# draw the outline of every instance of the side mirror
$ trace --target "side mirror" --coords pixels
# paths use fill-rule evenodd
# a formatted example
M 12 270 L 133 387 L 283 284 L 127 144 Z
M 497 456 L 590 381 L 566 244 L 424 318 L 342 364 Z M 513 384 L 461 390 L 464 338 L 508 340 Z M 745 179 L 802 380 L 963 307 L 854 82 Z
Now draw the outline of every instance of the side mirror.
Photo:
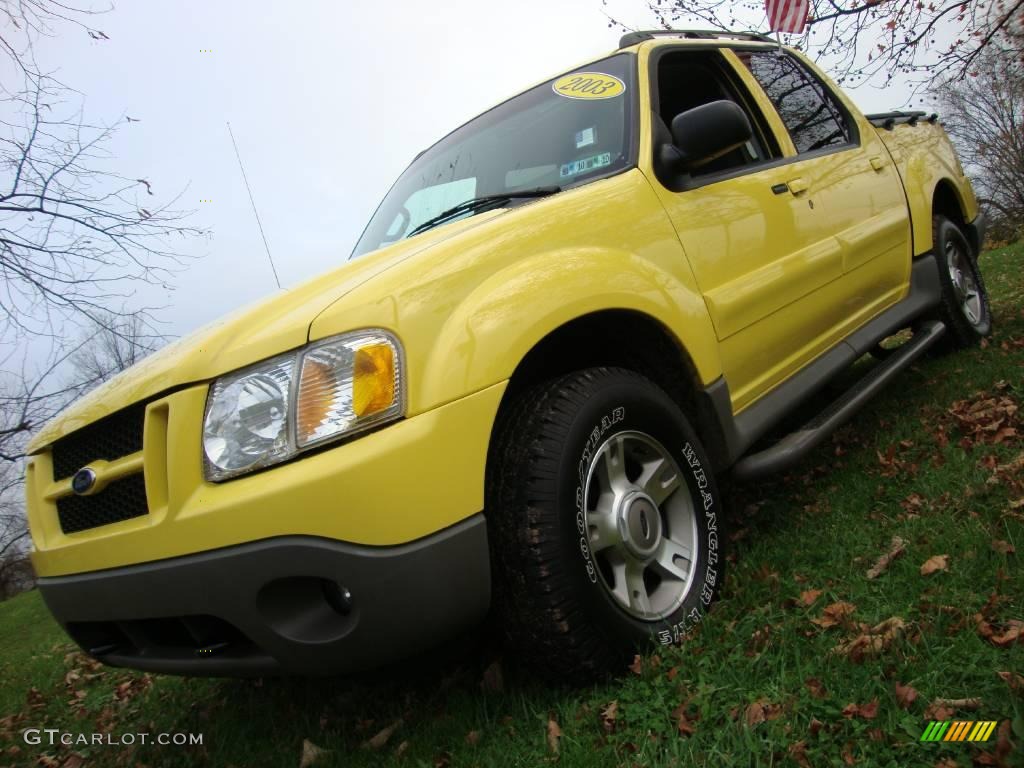
M 658 149 L 658 159 L 663 168 L 674 173 L 687 173 L 732 151 L 748 142 L 752 136 L 752 128 L 746 115 L 738 105 L 731 101 L 719 100 L 682 112 L 672 120 L 671 128 L 672 144 L 663 143 Z

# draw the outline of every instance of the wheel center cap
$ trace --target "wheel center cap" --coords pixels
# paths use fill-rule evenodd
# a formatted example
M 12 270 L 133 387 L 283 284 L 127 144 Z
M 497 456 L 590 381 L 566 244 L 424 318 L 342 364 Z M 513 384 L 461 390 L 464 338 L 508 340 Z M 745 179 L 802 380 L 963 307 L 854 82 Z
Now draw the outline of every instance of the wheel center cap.
M 662 538 L 662 529 L 660 513 L 651 499 L 643 493 L 634 492 L 623 499 L 619 514 L 618 525 L 622 539 L 629 551 L 635 556 L 642 559 L 650 557 L 657 550 Z

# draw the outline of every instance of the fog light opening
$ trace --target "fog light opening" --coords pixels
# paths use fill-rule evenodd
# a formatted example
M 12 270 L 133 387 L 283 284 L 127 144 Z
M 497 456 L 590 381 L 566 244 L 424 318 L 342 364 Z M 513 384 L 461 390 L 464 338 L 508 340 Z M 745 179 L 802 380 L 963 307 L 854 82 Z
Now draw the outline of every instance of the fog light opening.
M 329 606 L 339 614 L 343 616 L 347 616 L 351 613 L 352 607 L 352 595 L 349 589 L 333 581 L 323 580 L 322 583 L 323 594 Z

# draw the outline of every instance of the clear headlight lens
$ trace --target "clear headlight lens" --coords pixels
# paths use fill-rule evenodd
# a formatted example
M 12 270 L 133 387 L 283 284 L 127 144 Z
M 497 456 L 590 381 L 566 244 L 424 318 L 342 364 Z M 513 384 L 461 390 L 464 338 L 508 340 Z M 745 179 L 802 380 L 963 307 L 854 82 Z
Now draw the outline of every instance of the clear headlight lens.
M 206 476 L 210 480 L 222 480 L 285 460 L 299 452 L 323 442 L 353 434 L 400 417 L 403 409 L 402 357 L 399 342 L 386 331 L 372 330 L 342 335 L 215 380 L 208 397 L 203 436 Z

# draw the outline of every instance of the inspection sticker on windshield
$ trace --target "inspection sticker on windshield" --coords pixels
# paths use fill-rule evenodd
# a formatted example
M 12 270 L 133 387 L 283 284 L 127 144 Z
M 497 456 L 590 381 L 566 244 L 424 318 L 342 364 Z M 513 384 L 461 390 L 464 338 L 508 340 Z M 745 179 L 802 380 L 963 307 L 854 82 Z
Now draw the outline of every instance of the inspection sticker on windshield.
M 611 154 L 606 152 L 602 154 L 576 160 L 561 166 L 560 171 L 560 178 L 564 179 L 573 176 L 581 174 L 602 167 L 611 165 Z
M 623 81 L 616 77 L 602 73 L 592 72 L 582 72 L 562 76 L 553 82 L 552 87 L 555 93 L 566 98 L 577 99 L 604 99 L 616 97 L 624 93 L 625 85 Z

